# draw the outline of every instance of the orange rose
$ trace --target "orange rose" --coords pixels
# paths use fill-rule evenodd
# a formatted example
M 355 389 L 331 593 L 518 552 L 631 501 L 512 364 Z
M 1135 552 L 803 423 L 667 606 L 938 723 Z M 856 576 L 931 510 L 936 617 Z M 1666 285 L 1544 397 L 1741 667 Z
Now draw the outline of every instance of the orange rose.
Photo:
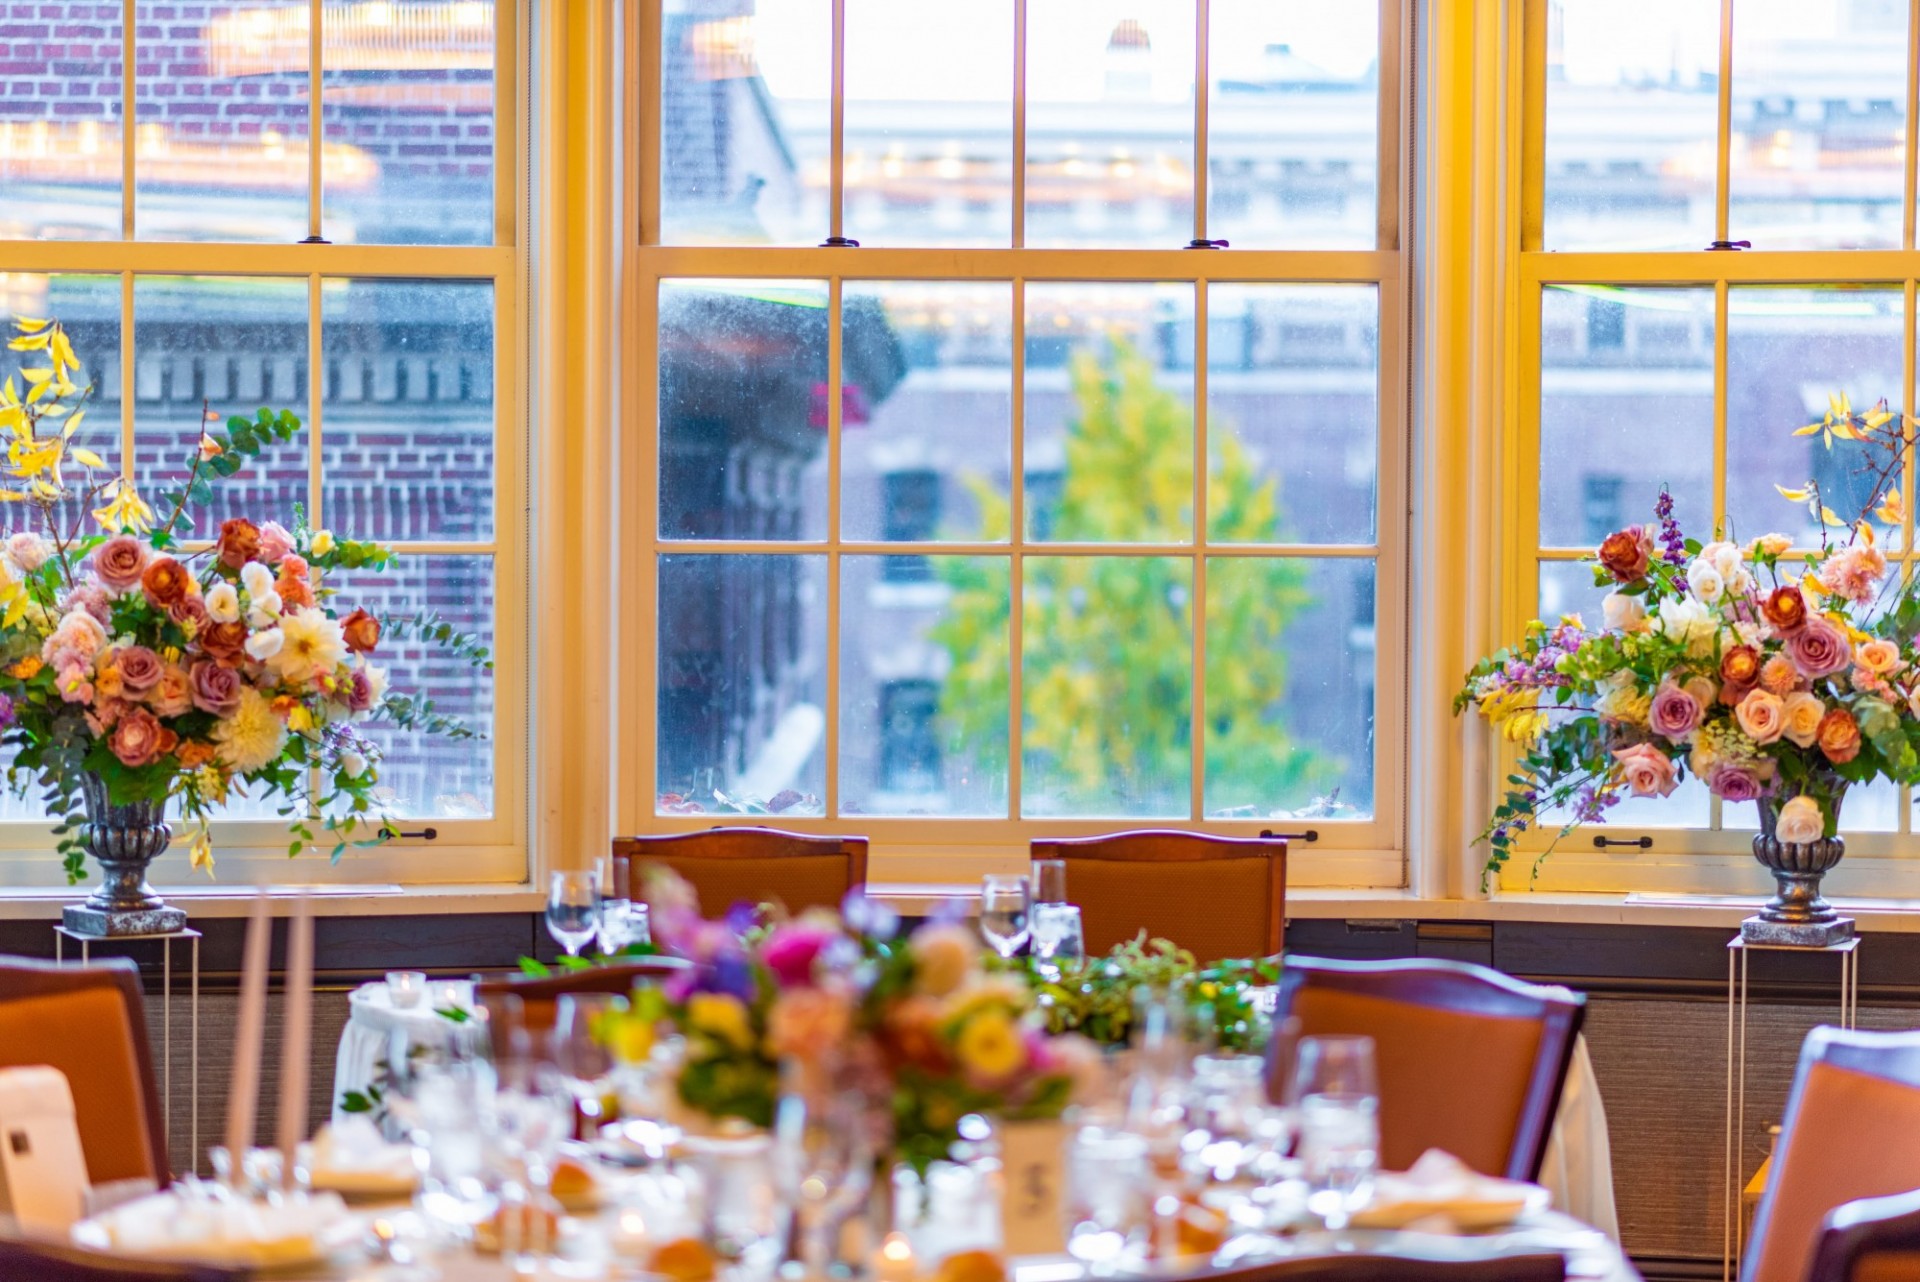
M 367 653 L 375 649 L 381 637 L 381 626 L 379 620 L 363 609 L 357 609 L 341 623 L 346 646 L 355 653 Z
M 275 591 L 280 597 L 284 606 L 288 608 L 306 608 L 314 606 L 316 602 L 311 584 L 307 578 L 288 574 L 283 570 L 275 583 Z
M 1769 623 L 1780 633 L 1793 632 L 1805 623 L 1807 611 L 1806 601 L 1798 585 L 1786 585 L 1774 589 L 1763 604 L 1763 612 Z
M 214 623 L 202 629 L 197 638 L 200 648 L 210 657 L 227 666 L 235 666 L 244 656 L 244 649 L 248 634 L 245 622 L 236 621 L 227 623 Z
M 1654 547 L 1653 534 L 1644 527 L 1635 525 L 1609 535 L 1602 543 L 1597 554 L 1601 564 L 1620 583 L 1632 583 L 1644 577 L 1649 567 Z
M 159 556 L 150 562 L 142 576 L 141 583 L 147 599 L 156 607 L 164 610 L 185 599 L 193 584 L 192 577 L 182 564 L 172 557 Z
M 207 764 L 215 759 L 217 751 L 213 745 L 200 741 L 186 741 L 179 744 L 177 750 L 177 757 L 183 769 L 196 769 Z
M 260 549 L 261 532 L 253 523 L 242 518 L 234 518 L 223 522 L 218 542 L 218 556 L 221 563 L 231 569 L 236 570 L 257 556 Z
M 1752 646 L 1738 645 L 1727 650 L 1723 656 L 1720 668 L 1720 676 L 1723 686 L 1749 688 L 1758 682 L 1761 671 L 1761 661 L 1759 653 Z M 1723 690 L 1722 699 L 1730 703 L 1737 703 L 1739 699 L 1727 699 Z
M 1861 734 L 1857 721 L 1852 713 L 1844 708 L 1833 708 L 1823 717 L 1818 728 L 1817 743 L 1828 759 L 1836 764 L 1844 764 L 1857 757 L 1861 744 Z

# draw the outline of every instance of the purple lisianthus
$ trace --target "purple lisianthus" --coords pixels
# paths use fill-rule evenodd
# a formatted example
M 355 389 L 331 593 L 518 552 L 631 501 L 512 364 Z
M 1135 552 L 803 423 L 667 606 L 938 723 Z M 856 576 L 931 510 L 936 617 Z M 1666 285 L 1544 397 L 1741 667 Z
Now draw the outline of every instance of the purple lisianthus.
M 1709 790 L 1722 800 L 1737 802 L 1757 800 L 1770 792 L 1770 785 L 1752 768 L 1731 764 L 1722 764 L 1713 769 L 1707 779 Z
M 1803 626 L 1785 637 L 1783 644 L 1788 656 L 1803 675 L 1814 679 L 1844 670 L 1851 662 L 1851 646 L 1845 634 L 1824 616 L 1811 615 Z
M 1681 686 L 1669 682 L 1662 684 L 1652 700 L 1649 710 L 1649 723 L 1653 731 L 1670 740 L 1677 741 L 1684 740 L 1698 728 L 1702 717 L 1702 709 L 1698 700 Z
M 810 986 L 813 982 L 815 967 L 821 954 L 838 936 L 834 930 L 812 922 L 800 921 L 781 925 L 769 933 L 761 948 L 761 958 L 783 988 Z

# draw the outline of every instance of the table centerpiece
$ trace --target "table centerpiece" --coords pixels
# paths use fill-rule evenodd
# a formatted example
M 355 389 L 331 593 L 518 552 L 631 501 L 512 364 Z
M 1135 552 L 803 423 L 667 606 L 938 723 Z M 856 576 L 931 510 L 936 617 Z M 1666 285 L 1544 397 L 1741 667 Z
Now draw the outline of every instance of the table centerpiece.
M 1703 543 L 1685 534 L 1663 489 L 1652 522 L 1609 534 L 1595 554 L 1594 582 L 1608 589 L 1598 630 L 1575 615 L 1529 623 L 1520 641 L 1477 662 L 1454 702 L 1455 713 L 1476 709 L 1521 754 L 1481 839 L 1490 849 L 1482 881 L 1499 873 L 1520 837 L 1551 811 L 1569 815 L 1558 835 L 1597 821 L 1623 796 L 1666 798 L 1690 775 L 1723 802 L 1755 802 L 1760 822 L 1752 853 L 1774 877 L 1778 891 L 1758 915 L 1743 922 L 1743 938 L 1755 942 L 1824 947 L 1852 937 L 1854 925 L 1820 897 L 1820 880 L 1845 854 L 1839 816 L 1848 787 L 1882 779 L 1905 785 L 1920 780 L 1920 585 L 1890 565 L 1882 544 L 1897 544 L 1908 516 L 1899 483 L 1913 446 L 1915 421 L 1879 405 L 1863 414 L 1836 395 L 1823 419 L 1794 433 L 1843 443 L 1856 455 L 1864 503 L 1844 518 L 1831 508 L 1817 483 L 1776 488 L 1784 500 L 1806 505 L 1821 529 L 1818 549 L 1797 549 L 1784 533 Z
M 212 817 L 243 789 L 278 801 L 296 854 L 315 840 L 315 819 L 334 837 L 333 854 L 393 834 L 377 788 L 380 753 L 361 728 L 376 717 L 405 730 L 469 737 L 470 728 L 436 712 L 429 698 L 390 689 L 388 671 L 373 659 L 384 640 L 419 639 L 490 670 L 487 650 L 436 617 L 343 610 L 325 576 L 336 570 L 383 569 L 396 559 L 389 549 L 309 527 L 297 507 L 288 526 L 236 516 L 222 521 L 216 541 L 191 541 L 192 512 L 211 503 L 215 485 L 301 431 L 296 415 L 267 409 L 214 426 L 206 413 L 181 484 L 156 495 L 161 517 L 125 473 L 77 442 L 93 389 L 62 325 L 54 319 L 15 318 L 9 349 L 23 354 L 23 366 L 0 383 L 0 430 L 7 442 L 0 501 L 30 516 L 8 525 L 0 551 L 0 743 L 12 752 L 6 785 L 21 797 L 35 791 L 51 815 L 69 882 L 79 882 L 90 854 L 104 871 L 102 885 L 63 914 L 67 929 L 92 936 L 164 933 L 182 928 L 186 916 L 152 892 L 145 870 L 170 844 L 169 805 L 191 826 L 190 865 L 212 872 Z

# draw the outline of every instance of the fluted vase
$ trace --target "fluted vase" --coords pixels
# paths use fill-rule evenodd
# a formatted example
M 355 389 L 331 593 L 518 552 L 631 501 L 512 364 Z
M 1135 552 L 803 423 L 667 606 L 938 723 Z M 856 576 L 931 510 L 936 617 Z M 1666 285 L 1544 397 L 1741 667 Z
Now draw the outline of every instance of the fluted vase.
M 1742 939 L 1753 944 L 1823 948 L 1846 941 L 1855 935 L 1855 920 L 1840 915 L 1821 894 L 1821 880 L 1845 855 L 1845 840 L 1837 835 L 1803 843 L 1783 842 L 1777 838 L 1778 803 L 1769 797 L 1758 800 L 1761 831 L 1753 838 L 1753 855 L 1775 877 L 1776 893 L 1757 915 L 1742 922 Z M 1845 785 L 1833 790 L 1831 804 L 1836 820 Z
M 186 912 L 167 905 L 146 880 L 148 867 L 169 846 L 173 832 L 165 820 L 165 799 L 111 804 L 105 779 L 90 772 L 82 776 L 81 787 L 86 817 L 78 836 L 83 847 L 101 869 L 103 879 L 82 904 L 65 906 L 62 923 L 72 933 L 101 937 L 165 934 L 184 928 Z

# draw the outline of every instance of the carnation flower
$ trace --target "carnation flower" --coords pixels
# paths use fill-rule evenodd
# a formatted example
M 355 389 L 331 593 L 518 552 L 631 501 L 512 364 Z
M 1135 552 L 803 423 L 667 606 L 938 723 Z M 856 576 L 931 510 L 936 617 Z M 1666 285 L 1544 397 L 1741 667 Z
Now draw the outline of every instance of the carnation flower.
M 1754 540 L 1751 546 L 1751 555 L 1755 557 L 1765 556 L 1777 559 L 1791 549 L 1792 541 L 1787 535 L 1779 533 L 1769 533 Z
M 1824 835 L 1825 821 L 1819 804 L 1810 797 L 1803 794 L 1792 798 L 1782 805 L 1775 820 L 1774 835 L 1781 842 L 1793 845 L 1806 845 L 1818 840 Z
M 1799 686 L 1801 678 L 1791 660 L 1781 653 L 1769 657 L 1762 666 L 1759 684 L 1772 693 L 1785 697 Z
M 212 734 L 220 759 L 236 772 L 245 773 L 260 769 L 277 759 L 286 744 L 287 728 L 266 697 L 252 687 L 242 687 L 233 714 L 217 723 Z
M 1872 545 L 1856 545 L 1834 552 L 1818 569 L 1818 580 L 1827 590 L 1856 604 L 1866 605 L 1872 602 L 1886 573 L 1887 565 L 1885 555 Z
M 54 655 L 64 651 L 76 662 L 89 663 L 105 646 L 108 638 L 104 625 L 87 610 L 73 609 L 63 616 L 54 630 L 42 645 L 42 658 L 50 663 L 54 663 Z
M 84 582 L 67 594 L 62 605 L 63 611 L 83 610 L 103 625 L 111 622 L 111 602 L 106 589 L 98 583 Z

